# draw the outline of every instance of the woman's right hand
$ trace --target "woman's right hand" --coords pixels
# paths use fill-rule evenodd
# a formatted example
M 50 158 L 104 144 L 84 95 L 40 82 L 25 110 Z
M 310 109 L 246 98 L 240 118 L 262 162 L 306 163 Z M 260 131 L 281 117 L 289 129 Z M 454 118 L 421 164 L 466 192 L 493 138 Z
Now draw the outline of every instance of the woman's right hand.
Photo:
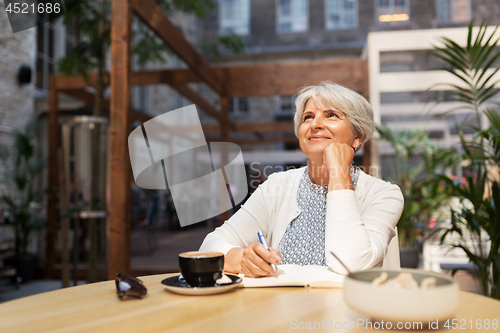
M 241 260 L 241 273 L 248 277 L 259 277 L 266 276 L 274 272 L 270 264 L 274 264 L 281 263 L 281 257 L 280 253 L 276 250 L 271 247 L 269 252 L 262 244 L 258 242 L 254 242 L 244 249 L 243 254 Z
M 271 247 L 269 252 L 263 245 L 258 242 L 254 242 L 246 248 L 234 248 L 227 252 L 225 259 L 225 265 L 224 269 L 229 272 L 238 273 L 242 273 L 248 277 L 261 277 L 266 276 L 274 272 L 270 264 L 281 263 L 281 256 L 279 252 Z

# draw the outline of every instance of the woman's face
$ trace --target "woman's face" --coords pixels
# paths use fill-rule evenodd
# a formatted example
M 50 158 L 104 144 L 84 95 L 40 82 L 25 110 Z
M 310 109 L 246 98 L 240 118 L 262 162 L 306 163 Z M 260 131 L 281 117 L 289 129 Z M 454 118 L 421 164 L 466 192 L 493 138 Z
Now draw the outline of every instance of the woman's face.
M 324 149 L 332 142 L 345 143 L 356 149 L 362 143 L 361 139 L 356 137 L 352 130 L 350 121 L 343 112 L 326 106 L 319 95 L 316 99 L 310 98 L 305 105 L 304 111 L 299 129 L 299 143 L 302 150 L 309 159 L 320 156 L 322 157 Z

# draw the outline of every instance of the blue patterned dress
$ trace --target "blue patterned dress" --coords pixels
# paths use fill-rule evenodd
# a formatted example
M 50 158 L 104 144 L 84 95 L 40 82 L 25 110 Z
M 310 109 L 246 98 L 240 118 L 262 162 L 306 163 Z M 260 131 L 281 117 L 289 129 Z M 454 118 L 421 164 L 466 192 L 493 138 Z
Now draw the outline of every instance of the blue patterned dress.
M 315 265 L 327 266 L 325 254 L 325 229 L 327 189 L 327 185 L 323 186 L 313 184 L 310 179 L 307 168 L 306 168 L 299 185 L 297 196 L 297 201 L 298 205 L 301 210 L 301 214 L 289 224 L 285 233 L 279 245 L 278 250 L 281 254 L 282 264 Z M 352 181 L 353 189 L 355 189 L 359 175 L 360 169 L 355 166 L 350 166 L 350 172 Z

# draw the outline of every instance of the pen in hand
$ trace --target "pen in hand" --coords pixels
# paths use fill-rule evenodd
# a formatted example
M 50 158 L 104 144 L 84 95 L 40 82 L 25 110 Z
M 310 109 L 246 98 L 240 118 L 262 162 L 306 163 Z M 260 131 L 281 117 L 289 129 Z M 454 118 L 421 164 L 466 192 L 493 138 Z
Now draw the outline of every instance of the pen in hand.
M 257 234 L 260 242 L 269 252 L 271 252 L 268 246 L 264 236 L 262 232 L 259 230 Z M 270 264 L 274 272 L 278 271 L 277 270 L 277 268 L 275 264 Z

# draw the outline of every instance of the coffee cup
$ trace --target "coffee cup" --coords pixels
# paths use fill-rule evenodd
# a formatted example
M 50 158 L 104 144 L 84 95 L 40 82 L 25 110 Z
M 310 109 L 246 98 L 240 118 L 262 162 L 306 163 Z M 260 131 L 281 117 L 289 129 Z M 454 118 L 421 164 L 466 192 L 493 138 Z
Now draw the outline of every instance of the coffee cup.
M 183 277 L 188 284 L 192 287 L 205 287 L 214 286 L 219 278 L 222 277 L 222 273 L 224 265 L 224 254 L 219 252 L 189 251 L 191 252 L 184 252 L 179 254 L 179 266 Z

